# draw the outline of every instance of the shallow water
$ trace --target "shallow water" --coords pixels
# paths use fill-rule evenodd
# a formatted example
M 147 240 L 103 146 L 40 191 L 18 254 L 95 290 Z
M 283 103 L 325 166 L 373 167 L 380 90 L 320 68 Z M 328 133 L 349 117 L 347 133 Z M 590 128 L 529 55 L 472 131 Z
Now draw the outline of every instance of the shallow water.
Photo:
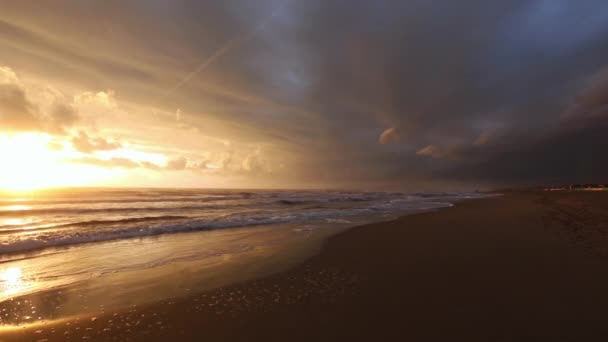
M 262 191 L 252 192 L 181 190 L 91 190 L 75 189 L 19 198 L 3 197 L 0 203 L 0 324 L 13 325 L 57 319 L 69 316 L 100 313 L 112 309 L 172 298 L 260 276 L 283 269 L 303 260 L 316 251 L 327 237 L 359 224 L 390 219 L 406 214 L 445 207 L 458 200 L 485 196 L 480 194 L 441 193 L 427 194 L 331 192 L 327 191 Z

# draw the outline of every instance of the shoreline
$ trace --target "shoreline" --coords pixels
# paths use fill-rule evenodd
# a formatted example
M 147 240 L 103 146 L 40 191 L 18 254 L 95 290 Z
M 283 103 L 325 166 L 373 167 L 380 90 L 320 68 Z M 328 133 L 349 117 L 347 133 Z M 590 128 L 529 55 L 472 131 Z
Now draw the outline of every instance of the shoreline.
M 395 220 L 358 226 L 325 240 L 319 253 L 286 271 L 178 299 L 109 312 L 90 318 L 85 318 L 4 332 L 2 341 L 72 339 L 161 341 L 172 337 L 184 340 L 251 340 L 256 339 L 279 340 L 368 340 L 373 337 L 408 337 L 417 340 L 445 340 L 448 336 L 482 341 L 512 338 L 523 340 L 537 338 L 586 338 L 589 342 L 608 336 L 608 330 L 592 323 L 601 317 L 598 310 L 608 301 L 601 288 L 608 285 L 607 277 L 595 272 L 608 264 L 599 253 L 578 244 L 554 213 L 561 203 L 548 205 L 542 200 L 556 198 L 599 207 L 608 202 L 607 194 L 545 194 L 538 192 L 520 192 L 497 197 L 465 201 L 435 212 L 408 215 Z M 528 277 L 530 283 L 523 287 L 518 278 Z M 589 292 L 569 292 L 592 286 Z M 579 296 L 593 299 L 592 303 L 585 300 Z
M 125 300 L 125 296 L 113 292 L 111 296 L 104 296 L 102 292 L 105 283 L 116 290 L 116 284 L 111 280 L 117 277 L 107 271 L 100 280 L 82 280 L 74 284 L 64 285 L 46 289 L 34 289 L 35 292 L 24 292 L 0 303 L 0 332 L 40 327 L 92 316 L 103 315 L 106 311 L 121 312 L 131 307 L 152 305 L 157 302 L 172 301 L 187 297 L 194 293 L 208 292 L 220 288 L 248 282 L 288 271 L 320 253 L 320 252 L 330 238 L 361 226 L 392 222 L 407 216 L 439 211 L 469 199 L 464 199 L 459 201 L 454 201 L 450 206 L 412 211 L 397 217 L 373 222 L 354 224 L 341 222 L 331 224 L 308 231 L 305 238 L 297 238 L 292 241 L 281 241 L 288 244 L 274 249 L 264 255 L 227 255 L 232 259 L 240 258 L 242 266 L 238 266 L 235 262 L 218 266 L 217 270 L 211 269 L 213 275 L 206 275 L 202 278 L 196 276 L 190 271 L 188 277 L 179 276 L 182 281 L 187 280 L 189 285 L 180 284 L 181 289 L 162 290 L 163 284 L 176 273 L 175 269 L 165 272 L 161 270 L 175 263 L 179 264 L 188 270 L 187 264 L 199 265 L 201 260 L 168 262 L 167 265 L 128 271 L 128 279 L 139 279 L 123 281 L 127 276 L 119 274 L 117 282 L 119 293 L 132 287 L 138 288 L 135 298 L 140 297 L 145 299 L 133 299 L 133 295 L 128 297 L 129 305 L 115 303 Z M 248 235 L 239 239 L 247 239 L 269 233 L 273 235 L 282 234 L 286 231 L 298 231 L 303 229 L 283 225 L 271 226 L 244 227 L 176 233 L 95 243 L 88 243 L 62 248 L 50 249 L 24 254 L 22 258 L 3 262 L 8 264 L 40 258 L 55 257 L 64 258 L 64 253 L 75 253 L 81 256 L 70 259 L 89 258 L 91 253 L 105 255 L 110 249 L 117 254 L 123 254 L 121 245 L 130 245 L 153 244 L 149 247 L 157 247 L 162 241 L 169 240 L 181 242 L 198 239 L 202 242 L 190 242 L 200 248 L 205 245 L 205 240 L 216 240 L 218 235 L 230 235 L 237 232 L 242 232 Z M 35 320 L 34 304 L 39 307 L 46 302 L 55 302 L 58 310 L 47 309 L 43 316 Z M 141 287 L 142 274 L 145 279 L 153 275 L 158 283 L 150 289 Z M 32 315 L 13 306 L 14 301 L 32 304 Z M 147 297 L 156 296 L 156 300 L 147 300 L 145 293 L 149 293 Z M 197 273 L 208 273 L 207 269 L 199 269 Z M 171 248 L 183 249 L 173 242 Z M 205 280 L 204 286 L 194 284 Z M 8 314 L 8 318 L 3 318 L 1 313 Z M 16 318 L 18 315 L 27 319 Z
M 320 222 L 262 225 L 172 233 L 59 247 L 23 254 L 16 254 L 17 258 L 1 261 L 0 280 L 14 276 L 10 281 L 0 283 L 0 314 L 4 313 L 5 318 L 0 317 L 0 329 L 15 326 L 19 328 L 82 316 L 87 314 L 94 315 L 102 311 L 114 311 L 134 305 L 142 305 L 170 298 L 178 298 L 224 286 L 260 278 L 290 269 L 318 253 L 329 237 L 362 225 L 393 221 L 401 217 L 420 213 L 437 211 L 472 198 L 450 198 L 450 203 L 430 200 L 421 202 L 423 208 L 404 210 L 398 215 L 377 214 L 350 216 L 349 220 L 337 219 Z M 13 306 L 13 300 L 32 304 L 31 313 Z M 39 309 L 51 301 L 56 303 L 55 309 Z

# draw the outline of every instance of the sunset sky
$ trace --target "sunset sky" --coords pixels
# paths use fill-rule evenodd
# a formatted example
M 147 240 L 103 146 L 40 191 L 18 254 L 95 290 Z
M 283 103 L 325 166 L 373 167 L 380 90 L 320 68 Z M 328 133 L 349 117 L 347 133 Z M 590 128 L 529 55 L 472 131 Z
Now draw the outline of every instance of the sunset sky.
M 449 187 L 471 188 L 545 182 L 599 182 L 608 180 L 608 46 L 608 2 L 603 0 L 395 1 L 298 0 L 160 1 L 23 1 L 1 1 L 0 31 L 0 189 L 28 189 L 55 186 L 140 186 L 248 188 L 351 187 L 370 189 L 437 189 Z

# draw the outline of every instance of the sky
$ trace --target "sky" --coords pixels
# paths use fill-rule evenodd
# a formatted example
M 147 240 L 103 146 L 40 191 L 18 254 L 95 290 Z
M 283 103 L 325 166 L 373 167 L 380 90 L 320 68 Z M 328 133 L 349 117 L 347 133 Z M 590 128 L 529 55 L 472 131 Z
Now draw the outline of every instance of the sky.
M 338 188 L 415 190 L 468 189 L 537 184 L 608 181 L 608 44 L 608 3 L 603 0 L 437 0 L 359 1 L 355 0 L 89 1 L 21 1 L 1 1 L 0 33 L 0 189 L 57 186 L 118 186 L 246 188 Z

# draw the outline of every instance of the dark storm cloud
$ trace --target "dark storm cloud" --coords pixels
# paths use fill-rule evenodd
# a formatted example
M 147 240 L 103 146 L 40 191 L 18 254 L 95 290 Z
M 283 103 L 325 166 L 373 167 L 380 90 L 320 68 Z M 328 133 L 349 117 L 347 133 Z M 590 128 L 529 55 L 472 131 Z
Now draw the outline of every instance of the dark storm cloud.
M 555 120 L 544 127 L 534 130 L 524 130 L 506 135 L 486 148 L 466 148 L 461 152 L 468 157 L 466 161 L 452 167 L 449 171 L 453 177 L 464 179 L 484 179 L 504 182 L 523 181 L 530 183 L 546 182 L 545 183 L 605 181 L 608 170 L 608 155 L 604 152 L 608 144 L 608 83 L 608 72 L 604 69 L 589 78 L 582 86 L 581 90 L 570 98 L 570 102 Z
M 111 87 L 126 97 L 171 109 L 184 108 L 182 120 L 204 132 L 215 126 L 229 140 L 265 144 L 292 158 L 288 176 L 303 182 L 329 182 L 347 178 L 354 184 L 425 182 L 430 179 L 444 182 L 483 181 L 490 183 L 598 179 L 608 174 L 608 163 L 600 147 L 606 145 L 606 115 L 608 51 L 608 3 L 602 0 L 569 0 L 361 1 L 234 0 L 230 1 L 150 1 L 87 3 L 61 2 L 21 2 L 6 8 L 7 18 L 0 28 L 7 41 L 32 55 L 52 57 L 49 72 L 60 73 L 71 67 L 70 75 L 103 88 Z M 259 169 L 257 156 L 250 157 L 247 168 Z
M 334 149 L 327 156 L 338 169 L 351 170 L 354 177 L 417 179 L 428 177 L 459 180 L 470 178 L 471 173 L 478 179 L 500 182 L 585 179 L 592 180 L 606 174 L 608 165 L 598 154 L 604 141 L 600 129 L 579 118 L 577 132 L 566 128 L 573 124 L 562 119 L 564 109 L 580 89 L 583 80 L 604 66 L 608 52 L 604 42 L 608 35 L 608 5 L 600 1 L 576 3 L 564 1 L 442 2 L 334 2 L 319 6 L 311 21 L 305 20 L 299 36 L 314 64 L 305 78 L 315 80 L 306 90 L 307 104 L 315 111 L 323 111 L 327 134 L 322 135 Z M 398 128 L 403 145 L 402 150 L 373 148 L 369 134 L 371 128 L 380 126 Z M 433 160 L 420 160 L 421 156 L 431 156 Z

